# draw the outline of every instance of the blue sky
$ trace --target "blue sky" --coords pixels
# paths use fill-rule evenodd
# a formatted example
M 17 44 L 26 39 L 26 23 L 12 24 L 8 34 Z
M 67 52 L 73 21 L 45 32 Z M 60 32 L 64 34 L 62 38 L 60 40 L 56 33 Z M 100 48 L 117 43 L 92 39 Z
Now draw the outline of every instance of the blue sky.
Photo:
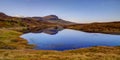
M 84 23 L 84 22 L 86 23 L 93 22 L 110 21 L 120 21 L 120 0 L 0 0 L 0 12 L 3 12 L 9 15 L 16 16 L 16 15 L 25 16 L 44 16 L 53 14 L 56 15 L 65 20 L 77 22 Z

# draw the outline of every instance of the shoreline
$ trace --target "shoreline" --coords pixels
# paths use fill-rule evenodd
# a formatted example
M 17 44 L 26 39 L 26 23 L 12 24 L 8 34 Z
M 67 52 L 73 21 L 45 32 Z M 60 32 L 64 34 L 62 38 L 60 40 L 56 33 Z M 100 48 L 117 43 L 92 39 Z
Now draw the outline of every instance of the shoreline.
M 6 59 L 11 60 L 52 60 L 50 59 L 55 60 L 75 60 L 79 59 L 84 60 L 97 60 L 95 59 L 100 60 L 110 60 L 108 59 L 119 60 L 120 58 L 120 46 L 99 46 L 95 47 L 81 48 L 70 50 L 59 51 L 55 50 L 38 50 L 32 49 L 34 47 L 27 43 L 26 41 L 28 40 L 23 39 L 18 42 L 25 41 L 25 43 L 20 43 L 24 45 L 21 45 L 17 46 L 18 44 L 15 44 L 16 47 L 19 47 L 18 49 L 0 49 L 0 59 L 3 60 L 8 60 Z M 16 38 L 17 36 L 18 37 L 23 34 L 22 32 L 11 30 L 3 30 L 2 32 L 4 32 L 6 36 L 6 32 L 8 36 L 5 38 L 9 37 L 13 37 L 11 36 L 15 37 L 13 36 L 14 34 Z M 10 40 L 12 41 L 10 38 L 8 38 L 7 42 L 8 41 Z M 18 46 L 24 46 L 24 47 L 21 48 Z M 27 46 L 31 49 L 26 48 L 25 47 L 26 45 L 27 48 Z M 17 43 L 16 42 L 16 40 L 13 41 L 13 42 Z M 17 40 L 19 40 L 18 38 Z M 0 31 L 1 33 L 1 30 Z

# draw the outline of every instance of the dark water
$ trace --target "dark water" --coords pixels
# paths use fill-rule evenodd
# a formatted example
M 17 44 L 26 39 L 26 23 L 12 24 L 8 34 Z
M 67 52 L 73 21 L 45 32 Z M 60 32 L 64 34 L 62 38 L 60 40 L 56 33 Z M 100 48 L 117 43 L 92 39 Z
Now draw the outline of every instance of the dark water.
M 88 33 L 75 30 L 65 29 L 61 31 L 55 30 L 47 30 L 43 31 L 40 33 L 28 33 L 21 36 L 22 38 L 27 39 L 30 44 L 34 44 L 36 45 L 35 49 L 50 50 L 67 50 L 81 48 L 89 47 L 94 46 L 120 46 L 120 35 L 111 35 L 107 34 L 93 33 Z

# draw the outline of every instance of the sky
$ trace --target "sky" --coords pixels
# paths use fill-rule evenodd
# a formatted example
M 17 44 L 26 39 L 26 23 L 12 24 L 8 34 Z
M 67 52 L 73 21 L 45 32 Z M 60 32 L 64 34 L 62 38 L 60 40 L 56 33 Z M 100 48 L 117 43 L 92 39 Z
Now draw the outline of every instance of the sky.
M 3 12 L 9 15 L 14 16 L 39 16 L 37 17 L 41 16 L 52 15 L 56 15 L 62 19 L 74 22 L 81 23 L 99 22 L 103 22 L 116 21 L 120 21 L 120 0 L 0 0 L 0 12 Z

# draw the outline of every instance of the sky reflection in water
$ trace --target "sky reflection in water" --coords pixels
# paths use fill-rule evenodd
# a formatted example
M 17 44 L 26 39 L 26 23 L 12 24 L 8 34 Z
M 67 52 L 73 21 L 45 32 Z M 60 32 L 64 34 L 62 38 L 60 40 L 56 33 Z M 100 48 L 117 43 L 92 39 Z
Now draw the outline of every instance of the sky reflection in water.
M 27 39 L 30 44 L 34 44 L 36 45 L 35 49 L 50 50 L 66 50 L 73 49 L 82 48 L 94 46 L 120 46 L 120 35 L 111 35 L 107 34 L 93 33 L 88 33 L 75 30 L 65 29 L 61 31 L 60 31 L 56 34 L 52 34 L 46 33 L 42 32 L 44 33 L 28 33 L 21 36 L 22 38 Z

